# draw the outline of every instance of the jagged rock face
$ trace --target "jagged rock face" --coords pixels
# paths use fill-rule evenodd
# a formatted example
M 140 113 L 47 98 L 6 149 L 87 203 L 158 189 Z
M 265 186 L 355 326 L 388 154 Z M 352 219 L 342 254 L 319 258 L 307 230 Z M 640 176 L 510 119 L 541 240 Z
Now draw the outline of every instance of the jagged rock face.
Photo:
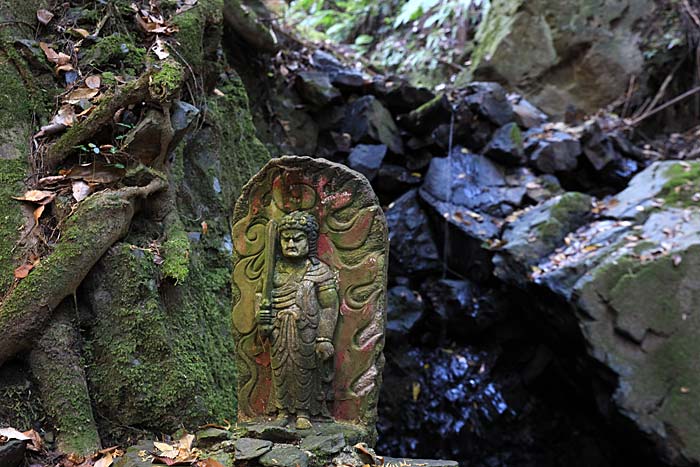
M 628 188 L 599 207 L 599 218 L 561 239 L 558 248 L 532 266 L 523 255 L 518 256 L 518 244 L 507 245 L 496 259 L 502 265 L 514 260 L 524 267 L 530 265 L 534 271 L 530 282 L 556 293 L 573 305 L 589 354 L 598 364 L 598 374 L 603 380 L 614 374 L 612 394 L 600 394 L 602 411 L 612 417 L 621 416 L 636 425 L 637 429 L 653 442 L 663 459 L 674 466 L 700 461 L 700 403 L 697 337 L 700 327 L 700 318 L 695 310 L 700 297 L 700 285 L 697 279 L 700 269 L 700 211 L 693 200 L 698 188 L 699 164 L 668 161 L 654 164 L 633 179 Z M 544 205 L 513 222 L 505 233 L 534 229 L 538 217 L 548 206 Z M 512 282 L 518 275 L 500 274 Z
M 545 111 L 551 114 L 562 116 L 569 105 L 588 113 L 606 105 L 623 94 L 629 83 L 629 78 L 640 74 L 644 66 L 644 57 L 641 48 L 642 36 L 638 31 L 638 21 L 648 18 L 655 8 L 652 0 L 561 1 L 551 0 L 526 1 L 522 0 L 495 0 L 477 35 L 478 44 L 472 57 L 473 63 L 469 75 L 479 79 L 496 80 L 525 95 Z

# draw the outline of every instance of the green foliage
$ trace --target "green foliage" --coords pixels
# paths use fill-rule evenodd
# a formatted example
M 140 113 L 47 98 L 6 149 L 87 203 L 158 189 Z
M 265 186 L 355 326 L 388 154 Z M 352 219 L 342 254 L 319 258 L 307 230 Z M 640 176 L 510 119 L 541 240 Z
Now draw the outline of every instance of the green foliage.
M 477 24 L 485 14 L 490 4 L 490 0 L 390 0 L 383 2 L 373 2 L 369 0 L 295 0 L 290 3 L 286 16 L 287 21 L 298 29 L 300 34 L 318 41 L 329 40 L 350 45 L 359 53 L 369 57 L 378 66 L 392 72 L 408 75 L 420 84 L 433 84 L 446 80 L 446 74 L 458 72 L 471 50 L 470 38 L 475 32 Z M 428 75 L 438 75 L 435 79 L 428 78 L 423 72 L 416 76 L 416 70 L 427 70 Z

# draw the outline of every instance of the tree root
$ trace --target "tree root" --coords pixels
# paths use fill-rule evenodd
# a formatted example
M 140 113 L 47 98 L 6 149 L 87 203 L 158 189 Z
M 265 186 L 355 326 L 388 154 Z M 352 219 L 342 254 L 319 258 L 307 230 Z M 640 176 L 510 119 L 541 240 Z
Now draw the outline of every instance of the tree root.
M 57 443 L 60 451 L 87 454 L 101 449 L 101 443 L 94 418 L 82 360 L 80 341 L 73 300 L 69 297 L 61 302 L 43 334 L 37 341 L 29 359 L 33 374 L 38 382 L 44 407 L 58 429 Z
M 62 300 L 73 293 L 94 265 L 110 246 L 126 234 L 134 214 L 136 201 L 167 187 L 167 182 L 160 178 L 154 178 L 145 186 L 130 186 L 115 190 L 108 190 L 96 193 L 81 203 L 75 213 L 66 220 L 62 232 L 62 237 L 54 251 L 37 266 L 9 292 L 0 305 L 0 327 L 3 331 L 3 338 L 0 342 L 0 365 L 18 353 L 31 347 L 31 340 L 48 321 L 53 311 Z
M 114 94 L 98 106 L 82 123 L 71 128 L 47 149 L 42 161 L 44 171 L 51 172 L 68 156 L 75 151 L 76 147 L 93 139 L 105 125 L 111 124 L 114 116 L 119 109 L 146 101 L 162 104 L 167 103 L 179 90 L 184 77 L 184 73 L 180 65 L 175 62 L 166 61 L 159 67 L 151 67 L 137 79 L 117 89 Z

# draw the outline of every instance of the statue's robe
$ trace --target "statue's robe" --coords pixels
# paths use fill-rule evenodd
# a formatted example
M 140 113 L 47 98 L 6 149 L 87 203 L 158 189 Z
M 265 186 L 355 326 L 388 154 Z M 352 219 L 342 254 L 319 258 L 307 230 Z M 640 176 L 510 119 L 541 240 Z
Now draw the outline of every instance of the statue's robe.
M 329 266 L 318 260 L 313 261 L 308 259 L 302 279 L 298 282 L 290 280 L 283 284 L 275 284 L 272 291 L 272 309 L 275 316 L 271 338 L 271 362 L 273 386 L 272 400 L 275 409 L 293 414 L 302 412 L 312 416 L 328 414 L 326 404 L 326 385 L 329 381 L 332 362 L 320 362 L 315 351 L 321 318 L 336 320 L 338 311 L 323 307 L 319 300 L 319 292 L 330 289 L 337 290 L 336 276 Z M 335 316 L 325 316 L 332 312 Z

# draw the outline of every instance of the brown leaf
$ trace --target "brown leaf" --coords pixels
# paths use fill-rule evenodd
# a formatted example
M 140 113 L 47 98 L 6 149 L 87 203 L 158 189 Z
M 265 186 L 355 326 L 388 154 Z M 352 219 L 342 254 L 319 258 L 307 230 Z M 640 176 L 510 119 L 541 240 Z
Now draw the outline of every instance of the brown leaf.
M 99 92 L 99 89 L 92 89 L 87 87 L 83 87 L 72 90 L 65 98 L 64 101 L 70 104 L 78 104 L 81 100 L 85 99 L 89 100 L 96 96 Z
M 76 114 L 75 116 L 74 108 L 70 105 L 63 105 L 59 110 L 56 116 L 52 119 L 52 123 L 66 125 L 64 126 L 68 127 L 72 126 L 75 122 Z
M 183 436 L 182 436 L 180 440 L 179 441 L 179 447 L 187 450 L 191 450 L 193 442 L 195 438 L 195 436 L 191 434 L 187 434 Z
M 54 16 L 55 15 L 51 12 L 45 9 L 40 9 L 36 11 L 36 16 L 39 22 L 45 25 L 47 25 L 51 20 Z
M 45 209 L 45 205 L 39 205 L 33 212 L 33 216 L 35 224 L 36 226 L 39 222 L 39 220 Z
M 44 51 L 46 57 L 50 62 L 54 63 L 59 66 L 65 65 L 70 62 L 70 56 L 67 55 L 61 52 L 57 52 L 47 44 L 43 42 L 38 43 L 43 52 Z
M 93 89 L 99 89 L 101 85 L 101 77 L 98 75 L 91 75 L 93 76 L 89 76 L 85 79 L 85 83 L 88 88 Z
M 83 38 L 85 38 L 90 35 L 89 31 L 86 30 L 81 28 L 70 28 L 66 31 L 69 33 L 77 34 Z
M 109 467 L 112 465 L 113 461 L 113 457 L 111 453 L 107 453 L 106 455 L 95 462 L 94 467 Z
M 72 191 L 74 199 L 79 202 L 83 200 L 89 196 L 91 189 L 88 184 L 81 180 L 75 180 L 72 185 Z
M 29 272 L 34 268 L 35 264 L 31 263 L 26 263 L 14 269 L 14 277 L 18 279 L 22 279 L 28 276 Z M 21 438 L 13 438 L 16 439 L 23 439 Z M 26 438 L 24 439 L 28 439 L 30 438 Z
M 42 204 L 47 204 L 55 198 L 56 194 L 50 191 L 38 190 L 28 190 L 23 196 L 17 197 L 13 197 L 13 199 L 30 202 Z
M 41 437 L 35 430 L 31 429 L 22 433 L 30 438 L 31 442 L 27 447 L 29 449 L 38 452 L 43 448 L 43 441 Z M 35 264 L 39 264 L 37 259 Z
M 55 70 L 56 77 L 57 76 L 59 76 L 60 72 L 66 72 L 74 70 L 73 66 L 70 64 L 64 64 L 66 65 L 57 66 Z

